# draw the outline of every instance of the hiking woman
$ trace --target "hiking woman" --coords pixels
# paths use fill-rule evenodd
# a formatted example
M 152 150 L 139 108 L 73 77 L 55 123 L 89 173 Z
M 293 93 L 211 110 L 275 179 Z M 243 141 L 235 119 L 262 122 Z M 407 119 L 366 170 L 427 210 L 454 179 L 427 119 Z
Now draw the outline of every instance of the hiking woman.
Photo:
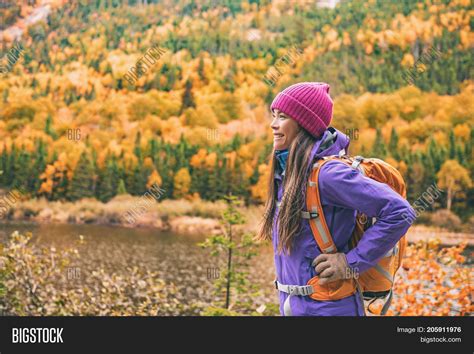
M 366 177 L 350 166 L 334 161 L 327 162 L 320 170 L 319 181 L 320 199 L 327 224 L 338 252 L 322 254 L 313 236 L 308 220 L 301 217 L 301 212 L 305 210 L 306 188 L 312 165 L 319 158 L 347 152 L 349 145 L 349 138 L 338 130 L 328 126 L 332 120 L 333 102 L 329 94 L 330 87 L 327 83 L 305 82 L 290 86 L 278 94 L 271 104 L 274 143 L 268 194 L 263 221 L 258 235 L 260 239 L 272 240 L 276 273 L 276 283 L 279 294 L 281 314 L 301 316 L 341 315 L 354 316 L 364 315 L 362 300 L 358 292 L 337 300 L 317 301 L 291 286 L 306 286 L 309 279 L 318 276 L 320 286 L 330 286 L 333 282 L 354 277 L 372 267 L 390 250 L 406 232 L 410 225 L 407 221 L 406 215 L 414 217 L 414 212 L 408 202 L 388 186 Z M 349 249 L 349 240 L 356 223 L 356 210 L 376 219 L 375 224 L 368 228 L 355 248 Z

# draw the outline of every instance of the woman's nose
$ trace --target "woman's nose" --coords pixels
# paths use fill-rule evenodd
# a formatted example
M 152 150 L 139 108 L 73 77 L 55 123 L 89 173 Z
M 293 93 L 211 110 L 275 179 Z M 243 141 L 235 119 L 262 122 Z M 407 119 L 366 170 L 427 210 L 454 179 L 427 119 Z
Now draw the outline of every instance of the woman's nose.
M 277 130 L 279 129 L 278 120 L 275 118 L 274 118 L 271 123 L 271 127 L 273 130 Z

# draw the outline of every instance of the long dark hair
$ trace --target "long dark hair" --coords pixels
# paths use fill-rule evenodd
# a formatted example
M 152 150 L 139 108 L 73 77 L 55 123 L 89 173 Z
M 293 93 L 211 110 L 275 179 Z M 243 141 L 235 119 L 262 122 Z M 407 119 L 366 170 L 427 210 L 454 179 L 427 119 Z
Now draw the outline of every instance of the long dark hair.
M 312 148 L 317 139 L 304 129 L 300 129 L 289 148 L 289 153 L 283 183 L 284 193 L 282 197 L 278 219 L 278 252 L 280 253 L 284 250 L 289 254 L 292 248 L 294 239 L 300 232 L 301 224 L 301 212 L 305 207 L 305 196 L 308 180 L 308 176 L 310 161 L 310 156 Z M 273 150 L 271 158 L 271 171 L 268 183 L 268 195 L 265 207 L 265 211 L 257 237 L 260 240 L 272 240 L 272 235 L 273 223 L 276 210 L 277 192 L 274 177 L 277 160 L 276 162 L 275 150 Z

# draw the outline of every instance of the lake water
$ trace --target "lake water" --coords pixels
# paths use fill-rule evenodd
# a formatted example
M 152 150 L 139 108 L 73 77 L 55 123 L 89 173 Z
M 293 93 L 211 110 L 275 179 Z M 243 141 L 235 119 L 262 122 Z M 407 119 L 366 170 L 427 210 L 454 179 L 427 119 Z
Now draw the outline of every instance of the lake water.
M 100 266 L 111 272 L 121 272 L 128 266 L 144 267 L 149 270 L 157 272 L 161 279 L 175 284 L 180 290 L 177 295 L 179 302 L 188 303 L 188 299 L 195 298 L 209 303 L 214 299 L 213 290 L 213 278 L 220 275 L 220 271 L 225 269 L 225 257 L 218 258 L 210 256 L 209 251 L 199 247 L 198 243 L 204 241 L 205 236 L 180 235 L 142 228 L 129 228 L 99 225 L 53 224 L 39 224 L 0 224 L 0 242 L 5 242 L 10 234 L 16 230 L 20 232 L 32 232 L 33 236 L 32 240 L 34 244 L 45 246 L 54 246 L 57 250 L 74 246 L 80 235 L 84 236 L 86 243 L 78 248 L 81 257 L 79 266 L 81 278 L 87 278 L 87 274 Z M 255 261 L 255 269 L 251 276 L 252 280 L 262 285 L 268 295 L 273 293 L 272 283 L 274 276 L 273 259 L 270 247 L 264 247 Z
M 198 300 L 202 303 L 209 304 L 216 300 L 213 290 L 213 278 L 220 276 L 220 270 L 224 270 L 226 265 L 225 254 L 220 258 L 212 257 L 208 251 L 199 247 L 198 243 L 204 240 L 204 236 L 181 235 L 157 231 L 153 229 L 137 228 L 128 228 L 102 225 L 50 224 L 37 225 L 29 223 L 23 224 L 0 224 L 0 242 L 5 242 L 10 234 L 16 230 L 20 232 L 32 232 L 33 236 L 32 240 L 34 244 L 45 246 L 54 246 L 57 250 L 74 246 L 80 235 L 84 236 L 86 243 L 78 248 L 80 255 L 80 263 L 76 265 L 80 270 L 80 280 L 87 279 L 87 274 L 101 267 L 111 273 L 124 273 L 127 266 L 135 266 L 150 270 L 158 273 L 159 277 L 168 283 L 173 283 L 179 290 L 176 295 L 177 300 L 183 304 L 190 304 L 192 300 Z M 272 250 L 269 245 L 261 248 L 259 254 L 252 263 L 250 278 L 252 283 L 258 284 L 264 292 L 261 297 L 252 297 L 255 303 L 260 304 L 272 302 L 277 303 L 277 295 L 272 285 L 274 277 L 274 270 Z M 472 266 L 472 247 L 468 247 L 464 253 L 468 260 L 466 266 Z M 197 314 L 194 312 L 185 312 L 181 314 Z

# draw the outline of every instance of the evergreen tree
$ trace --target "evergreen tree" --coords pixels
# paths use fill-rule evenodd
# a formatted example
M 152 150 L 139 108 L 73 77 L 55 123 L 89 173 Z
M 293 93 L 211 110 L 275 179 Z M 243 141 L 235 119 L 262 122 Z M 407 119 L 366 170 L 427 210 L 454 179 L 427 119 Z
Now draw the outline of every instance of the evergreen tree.
M 204 67 L 204 60 L 202 56 L 200 56 L 198 68 L 198 74 L 199 76 L 201 81 L 205 84 L 209 83 L 208 82 L 207 78 L 205 74 Z
M 385 144 L 380 128 L 377 128 L 376 136 L 374 144 L 372 149 L 372 153 L 374 157 L 380 158 L 382 159 L 386 157 L 386 153 L 387 153 Z
M 236 86 L 234 78 L 234 76 L 231 71 L 228 71 L 225 75 L 222 81 L 220 82 L 225 91 L 230 91 L 232 94 L 235 90 Z
M 474 174 L 474 158 L 473 154 L 474 140 L 474 129 L 471 128 L 470 134 L 470 138 L 466 144 L 465 147 L 465 156 L 468 162 L 468 168 L 469 166 L 471 176 L 473 176 Z
M 49 114 L 48 114 L 45 125 L 45 130 L 44 130 L 46 134 L 51 136 L 53 139 L 57 139 L 57 134 L 53 131 L 52 126 L 52 116 Z
M 229 182 L 230 180 L 230 190 L 231 194 L 236 196 L 243 197 L 247 204 L 249 202 L 250 196 L 249 190 L 250 180 L 246 178 L 239 159 L 236 159 L 234 168 L 233 170 L 229 169 L 230 175 Z M 258 168 L 254 169 L 258 171 Z M 258 181 L 258 176 L 257 179 Z
M 4 144 L 3 148 L 2 153 L 0 156 L 0 171 L 2 171 L 2 174 L 0 174 L 0 186 L 6 187 L 8 183 L 8 178 L 7 169 L 9 165 L 9 158 L 6 145 Z
M 183 94 L 182 101 L 182 103 L 180 113 L 182 113 L 185 109 L 190 108 L 194 108 L 196 107 L 192 91 L 192 82 L 188 79 L 185 84 L 185 90 Z
M 456 144 L 455 137 L 453 129 L 450 130 L 449 139 L 449 159 L 455 159 L 456 157 Z
M 118 168 L 115 159 L 106 159 L 107 162 L 103 169 L 99 170 L 98 183 L 96 191 L 97 198 L 103 202 L 106 202 L 113 198 L 116 195 L 119 181 Z
M 18 158 L 15 162 L 15 179 L 13 183 L 12 187 L 17 188 L 23 190 L 28 190 L 28 183 L 30 175 L 29 167 L 31 163 L 31 158 L 29 153 L 22 147 L 22 149 L 19 153 Z
M 213 187 L 211 194 L 210 200 L 215 201 L 215 200 L 223 198 L 227 193 L 229 182 L 226 178 L 225 173 L 227 163 L 227 159 L 224 158 L 221 151 L 217 151 L 217 156 L 214 167 L 213 171 L 210 171 L 211 176 L 210 181 L 212 183 Z
M 67 195 L 67 191 L 69 190 L 69 181 L 67 177 L 66 172 L 65 172 L 59 176 L 61 177 L 56 178 L 56 187 L 53 191 L 53 194 L 50 199 L 53 200 L 62 200 L 66 199 Z M 94 193 L 92 191 L 89 197 L 93 197 Z
M 149 142 L 149 149 L 148 149 L 150 157 L 151 157 L 156 167 L 158 156 L 157 157 L 159 148 L 158 145 L 157 140 L 152 138 Z
M 467 167 L 467 161 L 465 161 L 463 148 L 459 145 L 457 145 L 456 148 L 456 158 L 459 162 L 462 165 L 466 167 Z
M 146 191 L 146 185 L 148 177 L 151 172 L 147 169 L 143 168 L 143 164 L 139 163 L 133 168 L 132 173 L 129 179 L 128 192 L 132 195 L 143 195 Z
M 440 151 L 440 158 L 443 162 L 448 159 L 448 151 L 445 147 L 441 147 L 439 151 Z
M 135 141 L 134 152 L 134 153 L 137 157 L 140 163 L 141 161 L 142 163 L 143 157 L 140 141 L 141 141 L 141 133 L 139 130 L 136 135 Z
M 189 160 L 186 153 L 187 151 L 187 144 L 183 136 L 184 135 L 181 135 L 180 140 L 177 146 L 175 147 L 176 151 L 175 155 L 176 159 L 176 169 L 179 169 L 183 167 L 189 168 Z
M 212 170 L 208 171 L 208 176 L 207 181 L 208 179 L 208 184 L 207 199 L 213 201 L 217 199 L 218 197 L 218 182 L 217 177 L 218 161 L 216 158 L 216 162 L 214 167 Z
M 260 176 L 258 169 L 258 166 L 261 164 L 259 163 L 258 163 L 255 168 L 253 173 L 249 180 L 249 184 L 251 185 L 255 185 L 257 183 Z M 237 165 L 237 160 L 236 163 Z M 239 165 L 240 167 L 240 162 Z
M 392 156 L 398 161 L 400 157 L 398 150 L 398 139 L 399 141 L 398 135 L 394 126 L 392 129 L 389 144 L 389 151 L 391 155 Z
M 117 195 L 121 195 L 128 194 L 127 189 L 126 191 L 125 183 L 123 179 L 120 179 L 118 184 L 116 193 Z
M 92 157 L 91 161 L 94 173 L 93 184 L 92 190 L 93 190 L 95 196 L 95 193 L 97 185 L 97 176 L 96 171 L 98 170 L 97 159 L 97 154 L 96 150 L 92 147 L 91 148 L 92 152 L 91 150 Z M 87 143 L 89 140 L 89 136 L 87 136 L 86 139 Z
M 46 167 L 46 163 L 47 153 L 45 145 L 42 139 L 38 139 L 36 142 L 36 152 L 35 156 L 36 156 L 32 169 L 31 174 L 31 178 L 29 184 L 29 189 L 35 193 L 39 190 L 41 183 L 39 176 L 42 174 Z
M 208 199 L 209 195 L 209 183 L 208 178 L 209 174 L 203 167 L 192 168 L 191 173 L 192 178 L 191 185 L 191 193 L 198 193 L 202 199 Z
M 48 79 L 45 91 L 43 92 L 43 96 L 47 96 L 49 94 L 51 85 L 51 78 L 48 78 Z
M 12 146 L 8 161 L 8 165 L 6 169 L 7 186 L 11 187 L 14 183 L 15 179 L 16 172 L 17 174 L 16 167 L 18 166 L 16 162 L 17 158 L 17 150 L 15 144 L 12 144 Z
M 5 105 L 8 101 L 9 94 L 9 90 L 7 87 L 5 90 L 4 88 L 3 95 L 3 103 L 5 103 Z
M 95 175 L 94 166 L 91 160 L 85 150 L 81 155 L 73 175 L 68 193 L 69 200 L 75 201 L 84 198 L 94 197 L 94 183 Z
M 429 152 L 425 153 L 427 154 L 421 154 L 422 157 L 421 160 L 423 164 L 424 170 L 425 171 L 423 179 L 421 189 L 425 190 L 436 181 L 436 173 L 435 166 L 433 161 L 434 160 L 429 157 Z
M 86 94 L 86 100 L 89 101 L 94 101 L 96 98 L 96 93 L 94 85 L 91 90 L 91 91 Z
M 472 161 L 473 159 L 472 152 L 473 154 L 474 140 L 474 130 L 472 127 L 470 131 L 470 136 L 468 141 L 466 142 L 465 147 L 465 155 L 468 160 Z
M 440 159 L 440 153 L 438 148 L 434 140 L 434 139 L 431 138 L 428 147 L 428 155 L 430 159 L 431 159 L 435 170 L 437 171 L 440 169 L 442 162 Z
M 229 147 L 231 152 L 232 151 L 237 151 L 240 147 L 242 145 L 242 141 L 240 135 L 238 133 L 234 135 L 231 141 Z

